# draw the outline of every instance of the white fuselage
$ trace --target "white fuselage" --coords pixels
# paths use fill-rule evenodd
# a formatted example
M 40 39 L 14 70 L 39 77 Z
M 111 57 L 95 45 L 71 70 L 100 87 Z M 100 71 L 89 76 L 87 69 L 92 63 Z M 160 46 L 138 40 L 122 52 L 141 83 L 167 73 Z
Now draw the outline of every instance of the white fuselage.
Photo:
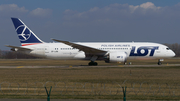
M 55 59 L 83 59 L 90 60 L 89 64 L 87 65 L 91 66 L 95 66 L 99 64 L 98 63 L 94 61 L 99 60 L 103 60 L 107 63 L 114 62 L 123 62 L 125 63 L 127 59 L 146 58 L 156 58 L 160 59 L 164 58 L 173 57 L 175 56 L 175 53 L 166 46 L 161 44 L 156 43 L 138 42 L 78 42 L 76 43 L 72 42 L 53 39 L 52 40 L 61 43 L 45 43 L 32 32 L 19 18 L 11 18 L 20 41 L 22 46 L 19 47 L 17 46 L 6 45 L 9 47 L 14 51 L 21 51 L 38 56 Z M 159 61 L 158 64 L 162 64 Z
M 161 44 L 156 43 L 136 42 L 78 42 L 75 44 L 78 44 L 94 48 L 101 50 L 107 51 L 107 53 L 112 52 L 125 52 L 127 55 L 128 60 L 130 57 L 131 59 L 138 58 L 166 58 L 175 56 L 175 53 L 166 46 Z M 34 55 L 43 56 L 48 58 L 59 59 L 84 59 L 88 58 L 86 57 L 84 52 L 78 49 L 76 49 L 70 46 L 66 45 L 62 43 L 39 43 L 41 44 L 22 46 L 22 47 L 31 49 L 33 51 L 27 51 L 27 53 L 34 54 Z M 99 59 L 101 59 L 100 57 Z

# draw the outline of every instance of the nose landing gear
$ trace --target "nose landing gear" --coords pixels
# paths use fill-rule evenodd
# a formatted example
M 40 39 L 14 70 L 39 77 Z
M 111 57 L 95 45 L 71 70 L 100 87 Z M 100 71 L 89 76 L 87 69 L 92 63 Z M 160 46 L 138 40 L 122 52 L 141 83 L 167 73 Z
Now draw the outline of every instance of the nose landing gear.
M 162 61 L 164 61 L 164 59 L 159 59 L 158 61 L 158 65 L 162 65 Z

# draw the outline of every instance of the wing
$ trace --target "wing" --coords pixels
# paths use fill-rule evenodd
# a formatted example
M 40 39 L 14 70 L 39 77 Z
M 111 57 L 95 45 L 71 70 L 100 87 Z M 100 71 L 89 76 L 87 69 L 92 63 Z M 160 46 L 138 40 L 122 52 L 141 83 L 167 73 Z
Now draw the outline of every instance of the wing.
M 87 54 L 92 55 L 103 55 L 107 53 L 107 51 L 100 50 L 92 47 L 82 45 L 70 42 L 66 41 L 59 40 L 53 39 L 52 40 L 63 43 L 72 47 L 80 50 L 81 51 L 83 51 Z
M 10 47 L 10 48 L 19 50 L 20 51 L 31 51 L 31 49 L 27 48 L 19 47 L 17 46 L 5 45 L 6 47 Z

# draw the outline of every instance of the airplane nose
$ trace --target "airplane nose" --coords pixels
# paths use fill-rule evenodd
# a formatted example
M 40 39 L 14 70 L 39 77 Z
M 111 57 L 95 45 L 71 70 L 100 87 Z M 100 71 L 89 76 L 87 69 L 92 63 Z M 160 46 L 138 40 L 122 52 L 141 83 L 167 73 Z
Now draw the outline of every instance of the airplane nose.
M 170 57 L 174 57 L 176 54 L 171 50 L 170 49 L 169 55 Z
M 166 55 L 168 57 L 174 57 L 176 54 L 171 50 L 169 50 Z
M 172 50 L 172 57 L 174 57 L 176 55 Z

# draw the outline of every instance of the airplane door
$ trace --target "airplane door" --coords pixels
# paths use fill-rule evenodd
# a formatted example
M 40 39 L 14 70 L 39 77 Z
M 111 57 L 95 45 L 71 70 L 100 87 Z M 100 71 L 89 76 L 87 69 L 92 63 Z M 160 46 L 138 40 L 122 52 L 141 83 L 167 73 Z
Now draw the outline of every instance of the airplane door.
M 46 54 L 49 53 L 49 47 L 47 45 L 45 48 L 45 52 Z

